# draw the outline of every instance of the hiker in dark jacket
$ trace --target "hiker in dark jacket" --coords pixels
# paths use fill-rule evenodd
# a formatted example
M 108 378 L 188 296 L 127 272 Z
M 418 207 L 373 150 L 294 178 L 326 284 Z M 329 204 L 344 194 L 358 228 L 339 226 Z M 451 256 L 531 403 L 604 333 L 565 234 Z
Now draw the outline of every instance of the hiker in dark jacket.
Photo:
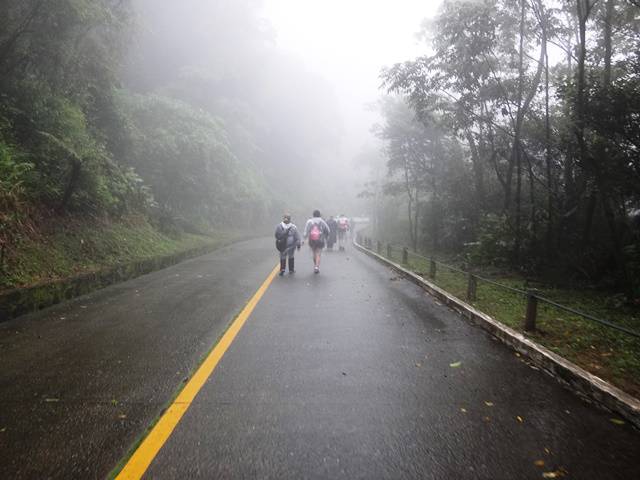
M 301 243 L 301 239 L 296 226 L 291 221 L 291 215 L 285 214 L 283 217 L 283 221 L 277 226 L 275 231 L 276 245 L 280 253 L 280 276 L 284 275 L 286 268 L 287 259 L 288 257 L 289 273 L 291 274 L 295 273 L 295 261 L 294 257 L 295 249 L 300 249 Z
M 330 233 L 327 239 L 327 250 L 333 250 L 333 246 L 337 241 L 337 229 L 338 225 L 334 217 L 330 217 L 326 222 L 330 230 Z

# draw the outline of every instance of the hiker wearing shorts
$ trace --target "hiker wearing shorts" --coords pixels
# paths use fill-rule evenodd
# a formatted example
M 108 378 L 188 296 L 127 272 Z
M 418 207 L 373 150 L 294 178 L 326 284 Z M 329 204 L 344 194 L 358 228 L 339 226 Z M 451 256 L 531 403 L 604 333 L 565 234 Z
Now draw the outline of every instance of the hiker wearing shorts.
M 313 213 L 313 217 L 308 220 L 305 226 L 304 235 L 304 240 L 308 239 L 313 255 L 314 269 L 314 273 L 318 275 L 320 264 L 321 252 L 325 245 L 325 241 L 329 236 L 331 231 L 328 225 L 322 218 L 319 210 L 315 210 Z
M 275 231 L 276 247 L 280 253 L 280 276 L 284 275 L 286 268 L 287 258 L 288 260 L 289 270 L 289 274 L 295 273 L 295 261 L 294 257 L 295 249 L 300 249 L 301 241 L 299 233 L 296 226 L 291 221 L 291 217 L 288 213 L 283 216 L 283 221 L 277 226 Z

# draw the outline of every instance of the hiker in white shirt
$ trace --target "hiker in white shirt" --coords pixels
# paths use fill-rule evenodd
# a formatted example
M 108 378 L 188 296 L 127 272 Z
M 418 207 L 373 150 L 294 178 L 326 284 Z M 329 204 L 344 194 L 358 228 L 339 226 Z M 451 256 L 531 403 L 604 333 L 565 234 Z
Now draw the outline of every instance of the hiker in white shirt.
M 305 226 L 304 235 L 304 240 L 308 239 L 310 247 L 313 253 L 314 273 L 318 275 L 320 264 L 321 252 L 325 245 L 326 240 L 330 234 L 330 229 L 326 222 L 321 217 L 320 210 L 315 210 L 313 213 L 313 217 L 308 220 Z

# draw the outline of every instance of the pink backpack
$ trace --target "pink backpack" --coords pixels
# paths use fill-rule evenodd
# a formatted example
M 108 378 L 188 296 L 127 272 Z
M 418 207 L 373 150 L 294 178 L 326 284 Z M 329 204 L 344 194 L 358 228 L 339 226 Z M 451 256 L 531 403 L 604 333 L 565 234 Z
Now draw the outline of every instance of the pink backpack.
M 309 239 L 313 241 L 317 241 L 320 240 L 321 235 L 321 231 L 318 224 L 314 223 L 311 228 L 309 235 Z

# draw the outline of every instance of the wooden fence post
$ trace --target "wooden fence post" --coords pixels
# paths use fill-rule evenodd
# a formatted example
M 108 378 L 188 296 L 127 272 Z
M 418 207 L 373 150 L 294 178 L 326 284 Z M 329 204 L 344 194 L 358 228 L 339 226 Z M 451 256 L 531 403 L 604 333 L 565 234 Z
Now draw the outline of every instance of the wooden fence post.
M 524 326 L 524 330 L 529 332 L 537 330 L 536 329 L 537 311 L 538 299 L 533 292 L 528 292 L 527 297 L 527 303 L 525 321 Z
M 477 279 L 474 274 L 469 273 L 468 277 L 467 296 L 467 300 L 470 301 L 474 301 L 476 300 L 477 286 Z
M 430 270 L 429 274 L 432 279 L 435 279 L 436 277 L 436 269 L 437 269 L 435 260 L 432 257 L 430 260 Z
M 377 241 L 377 252 L 378 254 L 382 254 L 382 242 L 378 240 Z
M 390 259 L 392 259 L 392 248 L 390 244 L 387 244 L 387 257 Z
M 406 247 L 404 247 L 402 251 L 402 263 L 406 265 L 408 264 L 408 248 Z

